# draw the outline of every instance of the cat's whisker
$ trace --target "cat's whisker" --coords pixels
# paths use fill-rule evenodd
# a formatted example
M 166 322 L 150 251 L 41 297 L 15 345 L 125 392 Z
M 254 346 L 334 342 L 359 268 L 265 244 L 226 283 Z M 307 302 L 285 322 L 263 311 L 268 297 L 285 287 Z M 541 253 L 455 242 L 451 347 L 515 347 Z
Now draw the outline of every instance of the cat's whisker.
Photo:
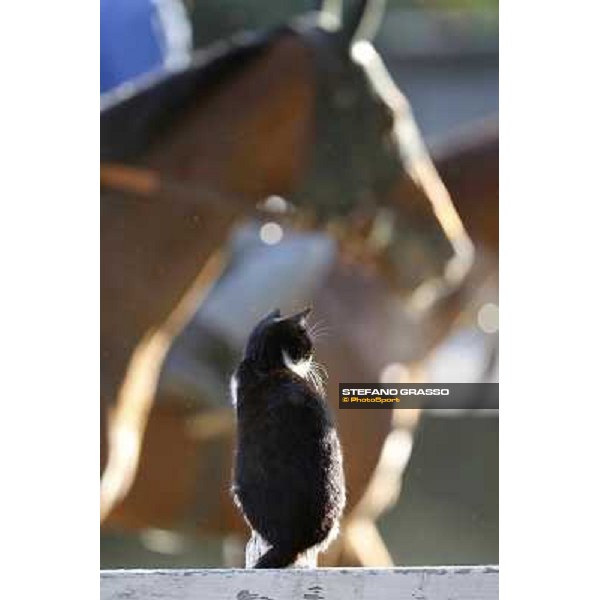
M 322 395 L 322 387 L 320 381 L 316 378 L 312 372 L 308 374 L 309 379 L 314 388 Z
M 321 319 L 310 325 L 308 330 L 311 336 L 315 334 L 319 329 L 321 327 L 326 326 L 325 323 L 326 323 L 325 319 Z
M 313 327 L 320 325 L 326 322 L 326 319 L 319 319 L 313 323 L 312 324 Z
M 322 337 L 331 335 L 332 329 L 327 326 L 323 325 L 320 327 L 314 327 L 310 332 L 311 337 L 315 340 L 322 338 Z
M 311 334 L 317 334 L 323 332 L 329 332 L 333 331 L 328 327 L 323 325 L 323 326 L 318 327 L 314 328 L 315 329 L 311 331 Z
M 325 395 L 325 384 L 328 378 L 328 373 L 324 366 L 317 362 L 313 359 L 311 362 L 309 372 L 308 370 L 307 376 L 309 380 L 321 395 Z
M 326 373 L 320 372 L 316 372 L 316 370 L 313 374 L 313 376 L 317 378 L 321 383 L 323 386 L 326 383 L 328 378 Z
M 329 376 L 327 370 L 323 367 L 318 370 L 318 374 L 320 378 L 324 380 L 328 380 L 329 378 Z
M 331 333 L 326 331 L 321 331 L 323 332 L 318 332 L 318 333 L 312 336 L 313 341 L 316 341 L 320 339 L 321 339 L 332 336 L 331 335 Z
M 327 324 L 325 319 L 321 319 L 317 321 L 313 323 L 312 323 L 310 327 L 314 329 Z

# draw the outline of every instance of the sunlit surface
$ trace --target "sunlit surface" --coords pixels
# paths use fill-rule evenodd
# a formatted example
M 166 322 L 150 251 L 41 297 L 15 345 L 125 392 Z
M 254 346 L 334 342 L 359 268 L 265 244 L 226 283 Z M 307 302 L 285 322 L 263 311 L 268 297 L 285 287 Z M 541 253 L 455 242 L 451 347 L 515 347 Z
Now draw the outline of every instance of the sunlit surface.
M 277 244 L 282 240 L 283 236 L 283 231 L 280 225 L 276 223 L 272 222 L 268 222 L 263 225 L 260 230 L 259 234 L 260 238 L 265 244 L 269 245 L 273 245 Z

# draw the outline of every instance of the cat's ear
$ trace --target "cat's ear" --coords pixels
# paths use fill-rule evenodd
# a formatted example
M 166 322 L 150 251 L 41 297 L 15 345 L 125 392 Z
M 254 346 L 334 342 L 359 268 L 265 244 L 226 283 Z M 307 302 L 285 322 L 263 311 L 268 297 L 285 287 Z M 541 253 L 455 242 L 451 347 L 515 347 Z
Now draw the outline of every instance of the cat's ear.
M 291 316 L 290 319 L 291 320 L 303 326 L 306 326 L 308 316 L 312 310 L 312 307 L 308 307 L 296 314 Z

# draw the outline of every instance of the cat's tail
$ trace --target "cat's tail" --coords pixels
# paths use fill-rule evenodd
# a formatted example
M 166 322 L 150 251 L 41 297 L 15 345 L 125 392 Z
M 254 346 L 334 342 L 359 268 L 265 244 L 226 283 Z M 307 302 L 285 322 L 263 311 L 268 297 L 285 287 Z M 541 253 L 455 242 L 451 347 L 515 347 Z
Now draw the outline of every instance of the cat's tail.
M 260 569 L 275 568 L 284 568 L 294 563 L 298 557 L 299 551 L 273 546 L 258 560 L 254 568 Z

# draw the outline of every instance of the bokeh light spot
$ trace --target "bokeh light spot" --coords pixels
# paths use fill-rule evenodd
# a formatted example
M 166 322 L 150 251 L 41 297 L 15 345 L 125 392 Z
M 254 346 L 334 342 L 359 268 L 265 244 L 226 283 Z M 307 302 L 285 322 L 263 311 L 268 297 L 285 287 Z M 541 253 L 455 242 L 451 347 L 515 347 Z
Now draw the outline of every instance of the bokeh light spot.
M 493 303 L 485 303 L 480 309 L 477 316 L 477 319 L 479 327 L 483 332 L 490 334 L 496 333 L 499 328 L 499 309 L 497 305 Z
M 288 208 L 288 204 L 285 199 L 280 196 L 274 195 L 270 195 L 264 202 L 263 207 L 266 211 L 274 213 L 281 214 L 286 212 Z
M 379 378 L 381 383 L 402 383 L 410 381 L 410 371 L 407 366 L 398 362 L 392 363 L 385 366 L 381 372 Z
M 262 241 L 266 244 L 270 245 L 274 245 L 280 242 L 283 237 L 283 230 L 279 224 L 272 222 L 267 222 L 261 227 L 259 235 Z

